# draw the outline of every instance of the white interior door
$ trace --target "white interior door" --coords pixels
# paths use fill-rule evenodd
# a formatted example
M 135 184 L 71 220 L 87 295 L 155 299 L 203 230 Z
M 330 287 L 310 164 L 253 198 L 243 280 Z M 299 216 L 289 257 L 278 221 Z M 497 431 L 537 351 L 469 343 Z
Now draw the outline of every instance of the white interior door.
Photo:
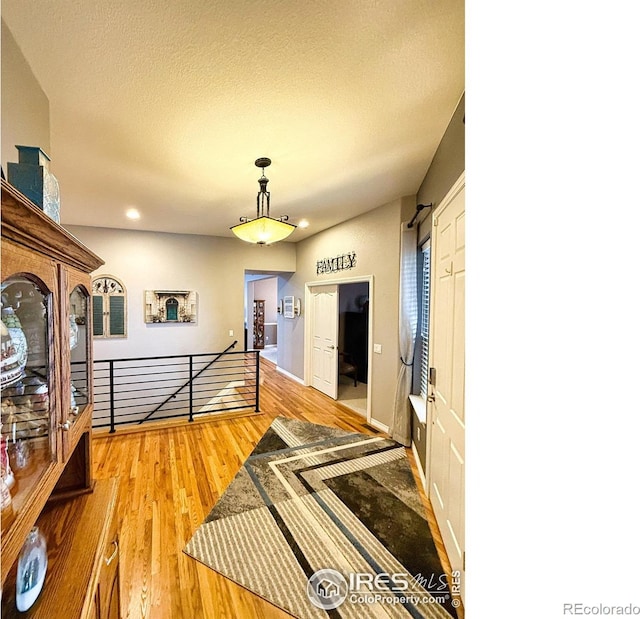
M 337 399 L 338 375 L 338 353 L 337 355 L 339 297 L 337 285 L 328 285 L 326 286 L 314 286 L 311 290 L 312 314 L 312 357 L 311 361 L 312 377 L 312 386 L 334 399 Z
M 429 411 L 430 419 L 429 494 L 453 570 L 460 570 L 461 586 L 464 582 L 464 559 L 465 417 L 464 407 L 465 387 L 464 379 L 465 365 L 464 335 L 465 295 L 465 195 L 464 176 L 454 187 L 434 214 L 432 235 L 433 251 L 433 293 L 431 305 L 431 344 L 430 366 L 435 368 L 435 384 L 430 386 L 432 403 Z

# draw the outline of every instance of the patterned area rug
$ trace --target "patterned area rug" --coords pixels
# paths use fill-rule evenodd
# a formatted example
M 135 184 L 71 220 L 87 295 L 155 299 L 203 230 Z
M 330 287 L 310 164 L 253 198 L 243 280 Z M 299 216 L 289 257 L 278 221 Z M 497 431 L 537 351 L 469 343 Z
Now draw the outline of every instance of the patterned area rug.
M 425 516 L 425 512 L 403 447 L 389 439 L 344 431 L 279 416 L 272 424 L 223 495 L 184 549 L 187 554 L 298 618 L 422 617 L 444 619 L 456 616 L 448 585 Z

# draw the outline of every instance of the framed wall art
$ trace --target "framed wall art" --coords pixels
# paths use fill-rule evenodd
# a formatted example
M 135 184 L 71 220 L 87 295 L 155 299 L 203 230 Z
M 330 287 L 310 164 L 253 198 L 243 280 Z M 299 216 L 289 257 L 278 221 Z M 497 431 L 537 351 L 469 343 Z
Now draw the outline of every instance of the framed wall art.
M 197 323 L 197 294 L 195 291 L 173 290 L 145 290 L 145 323 Z

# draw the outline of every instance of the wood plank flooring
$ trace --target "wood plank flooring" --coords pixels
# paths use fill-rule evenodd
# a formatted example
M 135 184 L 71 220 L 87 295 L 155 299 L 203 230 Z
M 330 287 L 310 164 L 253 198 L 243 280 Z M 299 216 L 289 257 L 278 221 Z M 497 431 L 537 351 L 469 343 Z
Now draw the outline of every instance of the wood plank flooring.
M 121 520 L 120 544 L 121 616 L 128 619 L 211 619 L 216 618 L 279 619 L 291 616 L 182 553 L 183 548 L 236 474 L 274 418 L 281 415 L 367 434 L 377 434 L 362 417 L 310 387 L 305 387 L 277 372 L 272 362 L 261 360 L 261 413 L 239 418 L 209 421 L 132 433 L 95 436 L 93 451 L 95 478 L 121 477 L 118 510 Z M 422 493 L 434 537 L 446 571 L 450 569 L 429 502 Z M 418 485 L 422 489 L 411 450 L 406 450 Z

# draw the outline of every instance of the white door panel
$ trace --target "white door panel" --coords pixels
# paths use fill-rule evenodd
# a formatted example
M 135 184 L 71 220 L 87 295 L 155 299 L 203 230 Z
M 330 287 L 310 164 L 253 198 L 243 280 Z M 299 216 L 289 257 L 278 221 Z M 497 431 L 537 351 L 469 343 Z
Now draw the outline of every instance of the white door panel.
M 337 399 L 338 377 L 338 352 L 337 348 L 338 332 L 338 322 L 339 302 L 337 285 L 315 286 L 311 292 L 312 312 L 312 340 L 313 344 L 312 359 L 312 386 L 334 399 Z
M 465 431 L 464 394 L 465 350 L 464 346 L 465 290 L 465 239 L 464 224 L 465 198 L 464 177 L 451 191 L 434 214 L 432 238 L 432 280 L 430 365 L 436 369 L 435 386 L 431 386 L 433 401 L 428 412 L 430 418 L 429 493 L 453 571 L 459 571 L 464 584 L 464 547 Z

